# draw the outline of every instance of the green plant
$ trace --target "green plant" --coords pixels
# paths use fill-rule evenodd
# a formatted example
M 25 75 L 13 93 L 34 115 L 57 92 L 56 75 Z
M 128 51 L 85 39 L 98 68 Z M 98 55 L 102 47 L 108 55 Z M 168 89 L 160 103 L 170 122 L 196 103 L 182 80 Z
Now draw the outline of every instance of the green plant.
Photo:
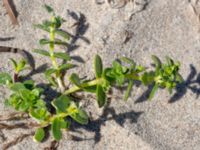
M 45 129 L 50 126 L 51 131 L 54 138 L 57 141 L 61 139 L 63 129 L 69 129 L 70 125 L 71 119 L 83 125 L 87 124 L 89 119 L 87 113 L 74 100 L 72 94 L 81 91 L 89 92 L 96 95 L 97 102 L 99 107 L 103 107 L 107 101 L 107 93 L 114 87 L 121 87 L 127 85 L 127 89 L 123 98 L 127 100 L 132 90 L 135 81 L 139 81 L 145 85 L 154 85 L 151 94 L 150 92 L 149 100 L 153 97 L 158 88 L 166 88 L 171 92 L 174 87 L 179 83 L 182 82 L 182 76 L 178 73 L 180 65 L 179 63 L 175 63 L 172 59 L 167 57 L 167 63 L 162 63 L 156 56 L 152 56 L 156 70 L 148 71 L 142 66 L 137 64 L 129 58 L 123 57 L 118 60 L 114 60 L 111 67 L 104 68 L 101 57 L 98 55 L 95 56 L 94 63 L 95 79 L 91 80 L 82 80 L 76 73 L 72 73 L 68 78 L 73 85 L 72 87 L 66 86 L 63 82 L 63 78 L 66 72 L 76 65 L 69 63 L 71 59 L 70 55 L 65 52 L 59 52 L 56 50 L 57 46 L 64 45 L 64 46 L 68 45 L 69 36 L 67 33 L 60 29 L 62 24 L 65 21 L 60 16 L 56 16 L 54 10 L 49 6 L 45 5 L 46 10 L 51 14 L 51 19 L 45 21 L 41 24 L 34 25 L 35 27 L 43 30 L 49 33 L 49 39 L 42 39 L 38 42 L 43 46 L 47 45 L 50 50 L 38 49 L 34 49 L 34 52 L 50 58 L 52 66 L 44 72 L 46 78 L 49 82 L 50 86 L 54 86 L 60 93 L 58 97 L 52 100 L 51 105 L 55 110 L 55 112 L 50 111 L 47 106 L 43 94 L 44 90 L 36 85 L 33 80 L 28 80 L 24 81 L 18 80 L 19 73 L 26 68 L 26 62 L 22 59 L 18 64 L 15 60 L 11 59 L 15 70 L 14 79 L 7 73 L 0 73 L 0 85 L 6 85 L 11 91 L 11 96 L 5 101 L 6 105 L 13 107 L 15 110 L 28 113 L 30 117 L 37 121 L 38 127 L 34 136 L 34 140 L 40 142 L 44 139 L 46 130 Z M 60 64 L 58 59 L 62 59 L 64 63 Z M 63 38 L 58 40 L 57 36 Z

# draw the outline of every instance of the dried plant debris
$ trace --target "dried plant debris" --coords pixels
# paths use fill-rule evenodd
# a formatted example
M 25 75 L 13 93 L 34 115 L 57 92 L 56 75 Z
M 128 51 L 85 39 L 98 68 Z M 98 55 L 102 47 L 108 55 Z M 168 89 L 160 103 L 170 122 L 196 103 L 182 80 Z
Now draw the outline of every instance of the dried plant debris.
M 3 146 L 2 150 L 6 150 L 11 147 L 21 142 L 26 138 L 30 136 L 34 135 L 34 132 L 30 132 L 32 133 L 23 134 L 19 136 L 12 141 L 7 143 L 8 144 L 3 145 Z
M 125 11 L 128 12 L 128 18 L 131 19 L 133 15 L 144 10 L 148 4 L 149 4 L 150 0 L 96 0 L 96 3 L 99 4 L 107 3 L 111 8 L 116 9 L 124 8 L 125 6 Z
M 190 6 L 191 6 L 194 13 L 198 18 L 200 22 L 200 1 L 198 0 L 188 0 L 190 4 Z
M 17 12 L 16 11 L 13 3 L 12 0 L 3 0 L 3 3 L 9 16 L 10 16 L 11 20 L 14 25 L 18 25 L 17 16 Z
M 50 147 L 45 147 L 44 150 L 57 150 L 59 145 L 59 142 L 55 140 L 54 140 L 50 143 Z

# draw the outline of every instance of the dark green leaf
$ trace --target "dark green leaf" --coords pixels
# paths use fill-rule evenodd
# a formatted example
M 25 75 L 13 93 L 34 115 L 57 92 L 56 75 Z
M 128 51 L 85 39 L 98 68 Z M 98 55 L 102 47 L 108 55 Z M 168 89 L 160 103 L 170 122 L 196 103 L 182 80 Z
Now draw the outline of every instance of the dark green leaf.
M 83 125 L 88 124 L 88 117 L 87 113 L 83 110 L 79 109 L 78 108 L 76 112 L 75 110 L 75 112 L 70 114 L 71 117 L 77 122 Z
M 57 70 L 52 68 L 49 69 L 45 71 L 45 76 L 50 83 L 55 86 L 57 86 L 57 84 L 53 77 L 52 76 L 53 74 L 57 72 Z
M 61 71 L 68 70 L 75 67 L 75 65 L 74 64 L 66 63 L 68 64 L 63 64 L 59 66 L 59 70 Z
M 66 53 L 60 52 L 55 52 L 54 55 L 57 59 L 58 58 L 68 61 L 71 60 L 70 56 Z
M 63 112 L 63 113 L 67 112 L 67 110 L 71 103 L 71 99 L 67 96 L 63 95 L 59 97 L 53 101 L 52 100 L 52 104 L 56 109 L 56 110 L 58 113 Z
M 141 77 L 142 82 L 144 85 L 148 85 L 152 83 L 154 80 L 155 75 L 154 72 L 146 72 L 142 75 L 142 79 Z
M 46 4 L 45 3 L 44 7 L 47 11 L 49 13 L 53 13 L 54 12 L 53 8 Z
M 103 70 L 103 66 L 101 58 L 99 55 L 96 55 L 95 58 L 94 66 L 95 70 L 96 78 L 100 78 L 102 75 Z
M 55 22 L 56 28 L 60 28 L 62 24 L 65 20 L 59 16 L 55 17 Z
M 23 100 L 31 102 L 32 101 L 35 99 L 35 95 L 29 90 L 25 89 L 21 89 L 19 92 Z
M 10 86 L 10 88 L 12 91 L 16 91 L 17 92 L 21 90 L 26 89 L 24 85 L 24 84 L 17 82 L 13 84 Z
M 131 91 L 133 86 L 133 82 L 134 83 L 132 79 L 131 81 L 129 81 L 127 89 L 125 93 L 124 100 L 127 101 L 129 96 L 130 96 Z
M 40 45 L 44 45 L 52 43 L 47 39 L 40 39 L 39 41 Z
M 45 107 L 37 107 L 39 108 L 35 108 L 31 110 L 30 109 L 29 115 L 33 118 L 39 121 L 44 121 L 49 118 L 50 114 L 47 110 L 47 108 Z
M 55 118 L 52 123 L 51 128 L 52 133 L 55 140 L 59 141 L 62 137 L 62 135 L 60 123 L 60 119 L 59 118 Z
M 54 44 L 58 45 L 69 46 L 69 44 L 68 43 L 63 41 L 59 39 L 55 39 Z M 49 43 L 50 43 L 50 42 L 49 41 Z
M 152 60 L 153 60 L 155 65 L 156 65 L 157 68 L 160 68 L 162 63 L 158 57 L 154 55 L 152 55 Z
M 49 58 L 50 55 L 48 51 L 40 49 L 34 49 L 33 52 L 46 56 L 48 56 Z
M 106 93 L 104 91 L 102 86 L 101 85 L 97 85 L 96 93 L 97 99 L 97 100 L 99 107 L 105 106 L 104 105 L 106 101 Z
M 32 80 L 27 80 L 23 82 L 24 85 L 27 89 L 32 90 L 34 86 L 34 81 Z
M 17 63 L 14 59 L 10 58 L 11 61 L 14 67 L 15 71 L 17 70 Z
M 174 65 L 174 62 L 170 57 L 166 56 L 166 58 L 168 65 Z
M 149 96 L 149 100 L 151 100 L 154 96 L 155 94 L 158 89 L 158 86 L 159 85 L 155 84 Z
M 176 75 L 176 81 L 179 81 L 177 82 L 182 83 L 184 80 L 182 76 L 178 73 Z
M 96 84 L 95 86 L 85 87 L 84 88 L 85 91 L 93 93 L 96 93 Z
M 45 135 L 45 132 L 43 128 L 38 128 L 35 133 L 34 138 L 33 136 L 34 141 L 39 142 L 40 142 L 44 139 Z
M 26 64 L 26 60 L 22 59 L 23 60 L 20 60 L 18 65 L 17 66 L 17 70 L 15 71 L 19 72 L 23 70 L 24 70 L 24 68 Z
M 57 29 L 56 28 L 55 33 L 60 36 L 61 36 L 66 39 L 69 40 L 70 38 L 69 34 L 67 32 Z
M 60 128 L 63 129 L 68 129 L 70 126 L 70 122 L 66 120 L 66 122 L 64 119 L 60 119 Z
M 12 82 L 12 80 L 11 76 L 7 73 L 0 73 L 0 85 L 4 85 Z
M 33 27 L 43 30 L 47 32 L 50 32 L 49 26 L 48 26 L 41 24 L 36 24 L 34 25 L 33 26 Z
M 73 73 L 70 77 L 69 80 L 74 84 L 79 87 L 81 87 L 81 82 L 77 74 Z

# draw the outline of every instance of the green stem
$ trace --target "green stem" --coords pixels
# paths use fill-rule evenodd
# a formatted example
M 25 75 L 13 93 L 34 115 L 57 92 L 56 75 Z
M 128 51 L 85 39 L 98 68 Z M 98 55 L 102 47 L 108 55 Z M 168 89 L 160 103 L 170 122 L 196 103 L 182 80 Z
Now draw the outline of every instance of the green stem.
M 52 22 L 51 26 L 50 27 L 50 42 L 49 46 L 50 52 L 50 56 L 52 63 L 53 67 L 57 70 L 58 70 L 58 65 L 56 61 L 56 59 L 54 55 L 55 43 L 54 45 L 55 37 L 55 27 L 56 29 L 55 25 L 54 21 L 55 23 L 55 17 L 53 16 L 51 20 Z M 56 75 L 56 79 L 59 87 L 62 93 L 63 91 L 64 93 L 65 88 L 62 81 L 60 74 L 60 73 Z
M 124 76 L 128 79 L 134 80 L 141 81 L 141 76 L 134 74 L 128 74 Z
M 82 90 L 84 88 L 94 86 L 98 84 L 100 84 L 104 81 L 103 80 L 102 78 L 99 78 L 85 83 L 83 83 L 78 87 L 79 86 L 74 86 L 64 92 L 64 94 L 68 95 L 75 92 Z

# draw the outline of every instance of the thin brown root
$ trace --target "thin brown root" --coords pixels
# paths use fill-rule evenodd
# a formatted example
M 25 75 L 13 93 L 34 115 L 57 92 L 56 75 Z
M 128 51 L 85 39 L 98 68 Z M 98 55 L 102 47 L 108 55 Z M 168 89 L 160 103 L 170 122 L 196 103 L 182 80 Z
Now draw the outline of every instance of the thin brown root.
M 12 113 L 5 117 L 6 116 L 0 116 L 0 121 L 5 121 L 18 120 L 26 119 L 30 118 L 27 113 L 23 113 L 19 112 L 21 113 Z
M 6 150 L 11 147 L 23 141 L 26 137 L 33 136 L 34 134 L 34 132 L 30 132 L 32 133 L 24 134 L 18 137 L 14 140 L 10 142 L 9 142 L 3 146 L 2 150 Z
M 54 140 L 54 141 L 51 142 L 50 147 L 45 147 L 44 150 L 57 150 L 58 146 L 59 146 L 59 142 Z

